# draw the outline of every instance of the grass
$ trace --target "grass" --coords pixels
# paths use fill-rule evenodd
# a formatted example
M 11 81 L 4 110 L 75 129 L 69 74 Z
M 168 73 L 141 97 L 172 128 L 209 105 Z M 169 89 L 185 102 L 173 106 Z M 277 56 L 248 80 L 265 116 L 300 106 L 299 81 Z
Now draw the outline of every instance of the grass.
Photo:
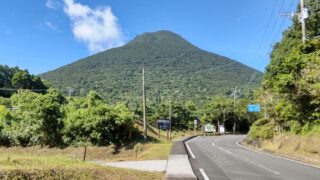
M 261 146 L 259 149 L 286 157 L 297 160 L 306 162 L 315 165 L 320 166 L 320 136 L 305 136 L 289 134 L 280 134 L 275 136 L 270 140 L 266 140 L 262 141 Z
M 82 161 L 69 158 L 59 155 L 40 155 L 36 153 L 31 155 L 30 152 L 23 152 L 22 147 L 20 150 L 20 154 L 13 152 L 1 150 L 0 157 L 0 179 L 120 179 L 162 179 L 164 174 L 157 173 L 143 172 L 131 170 L 114 168 L 110 167 L 103 167 L 89 163 L 83 163 Z
M 181 132 L 172 132 L 172 141 L 168 142 L 165 137 L 161 137 L 161 139 L 154 142 L 152 140 L 145 144 L 141 144 L 141 152 L 138 153 L 138 159 L 135 158 L 135 154 L 133 148 L 128 148 L 124 147 L 117 150 L 112 146 L 99 147 L 95 146 L 89 146 L 87 150 L 87 160 L 95 160 L 116 161 L 139 160 L 148 160 L 152 159 L 159 160 L 163 160 L 167 159 L 170 153 L 172 142 L 184 136 L 192 134 L 194 132 Z M 22 154 L 26 156 L 37 156 L 41 157 L 54 156 L 77 160 L 82 161 L 83 155 L 84 147 L 69 147 L 61 149 L 59 148 L 49 148 L 37 146 L 33 146 L 31 147 L 10 147 L 8 148 L 4 147 L 0 147 L 0 154 L 7 154 L 11 153 L 12 155 L 17 154 Z M 160 133 L 164 135 L 166 133 L 162 132 Z
M 166 143 L 150 144 L 143 145 L 144 150 L 139 154 L 138 155 L 138 159 L 141 160 L 160 160 L 167 159 L 170 153 L 172 145 L 172 143 L 168 143 L 170 142 Z
M 109 167 L 104 167 L 89 163 L 88 162 L 84 163 L 82 161 L 84 148 L 82 147 L 52 148 L 35 146 L 31 147 L 0 147 L 0 179 L 116 179 L 114 180 L 121 179 L 163 179 L 163 173 L 143 172 L 125 169 L 121 169 Z M 123 148 L 115 150 L 114 146 L 102 147 L 90 146 L 87 150 L 87 160 L 121 161 L 140 160 L 166 160 L 171 152 L 172 142 L 185 136 L 191 135 L 195 132 L 187 131 L 172 132 L 172 141 L 168 142 L 166 139 L 166 132 L 162 131 L 160 139 L 158 139 L 158 135 L 154 133 L 149 133 L 153 139 L 147 143 L 141 145 L 141 150 L 136 158 L 133 148 Z

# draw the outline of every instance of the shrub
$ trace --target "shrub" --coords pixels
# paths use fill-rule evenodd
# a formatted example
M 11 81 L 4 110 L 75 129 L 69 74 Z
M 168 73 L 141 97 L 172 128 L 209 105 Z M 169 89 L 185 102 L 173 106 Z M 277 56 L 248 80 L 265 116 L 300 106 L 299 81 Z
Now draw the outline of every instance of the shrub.
M 302 128 L 301 124 L 297 121 L 290 121 L 289 124 L 290 128 L 290 132 L 295 134 L 299 134 L 301 132 Z
M 4 145 L 6 146 L 10 145 L 10 140 L 8 136 L 7 137 L 7 133 L 4 132 L 4 126 L 7 124 L 7 120 L 8 121 L 12 118 L 10 114 L 9 110 L 7 110 L 5 106 L 1 105 L 0 106 L 0 145 Z
M 270 123 L 267 119 L 259 119 L 252 125 L 248 134 L 249 141 L 257 140 L 257 139 L 261 140 L 270 139 L 273 137 L 274 129 L 274 125 Z
M 315 121 L 311 123 L 312 122 L 307 122 L 301 129 L 301 133 L 304 135 L 311 135 L 320 136 L 320 121 L 318 120 L 316 121 Z

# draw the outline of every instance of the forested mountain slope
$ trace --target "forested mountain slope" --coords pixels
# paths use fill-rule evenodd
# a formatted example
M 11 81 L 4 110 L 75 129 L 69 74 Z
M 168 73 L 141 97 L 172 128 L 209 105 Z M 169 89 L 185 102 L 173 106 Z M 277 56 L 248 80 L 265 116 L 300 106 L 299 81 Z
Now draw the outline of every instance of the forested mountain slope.
M 250 84 L 250 88 L 259 86 L 262 79 L 262 73 L 256 70 L 228 58 L 199 49 L 176 34 L 168 31 L 158 31 L 160 32 L 146 33 L 140 35 L 122 47 L 112 49 L 93 55 L 57 69 L 40 75 L 44 79 L 48 81 L 61 90 L 66 91 L 67 87 L 71 87 L 75 89 L 75 93 L 82 95 L 91 90 L 97 91 L 110 101 L 114 102 L 119 100 L 130 101 L 140 101 L 141 91 L 141 71 L 144 66 L 146 73 L 146 80 L 148 100 L 154 102 L 159 102 L 170 94 L 174 94 L 177 100 L 193 100 L 197 103 L 204 101 L 216 94 L 224 94 L 231 90 L 235 86 L 242 88 L 247 84 L 253 74 L 256 76 Z

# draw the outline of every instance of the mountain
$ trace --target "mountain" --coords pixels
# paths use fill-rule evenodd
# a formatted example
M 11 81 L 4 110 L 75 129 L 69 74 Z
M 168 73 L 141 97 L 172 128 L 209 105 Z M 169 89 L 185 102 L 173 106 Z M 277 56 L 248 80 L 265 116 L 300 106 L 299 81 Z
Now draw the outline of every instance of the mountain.
M 236 86 L 243 89 L 251 79 L 252 75 L 255 75 L 250 84 L 250 88 L 260 86 L 263 74 L 256 70 L 231 59 L 199 49 L 178 35 L 168 31 L 159 31 L 152 33 L 146 33 L 139 35 L 122 47 L 112 49 L 93 55 L 57 69 L 40 75 L 41 78 L 50 82 L 54 86 L 64 91 L 69 87 L 75 88 L 75 93 L 82 95 L 86 93 L 90 90 L 95 90 L 112 102 L 123 100 L 134 101 L 132 100 L 140 101 L 141 95 L 141 87 L 142 67 L 146 68 L 145 69 L 146 88 L 149 101 L 157 102 L 164 98 L 167 98 L 169 94 L 174 96 L 177 100 L 192 100 L 197 103 L 212 97 L 213 95 L 226 93 Z

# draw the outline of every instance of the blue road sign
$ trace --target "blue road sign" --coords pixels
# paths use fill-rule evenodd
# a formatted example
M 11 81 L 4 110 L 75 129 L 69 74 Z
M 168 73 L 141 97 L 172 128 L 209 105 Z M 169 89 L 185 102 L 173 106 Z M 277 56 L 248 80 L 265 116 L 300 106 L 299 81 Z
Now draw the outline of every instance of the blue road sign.
M 158 125 L 158 128 L 164 130 L 170 129 L 171 124 L 170 120 L 159 120 L 157 121 Z
M 252 112 L 252 113 L 256 112 L 260 112 L 261 106 L 260 108 L 260 104 L 249 104 L 248 107 L 248 112 Z

